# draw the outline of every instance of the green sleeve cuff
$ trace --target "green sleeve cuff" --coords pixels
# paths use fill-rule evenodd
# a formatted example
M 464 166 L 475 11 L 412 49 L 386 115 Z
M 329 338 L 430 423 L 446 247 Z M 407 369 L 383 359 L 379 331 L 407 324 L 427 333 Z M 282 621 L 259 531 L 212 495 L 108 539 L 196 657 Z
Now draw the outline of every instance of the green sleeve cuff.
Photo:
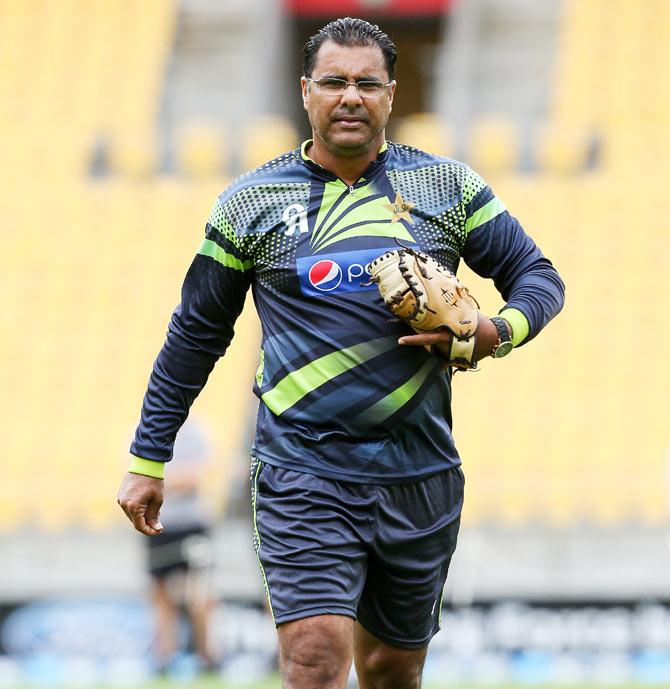
M 498 315 L 503 318 L 511 325 L 513 333 L 512 338 L 512 342 L 515 347 L 522 343 L 525 340 L 529 333 L 529 323 L 525 315 L 517 309 L 513 308 L 508 308 L 502 310 Z
M 149 460 L 133 456 L 131 460 L 128 472 L 147 476 L 159 479 L 164 479 L 165 466 L 165 462 L 159 461 Z

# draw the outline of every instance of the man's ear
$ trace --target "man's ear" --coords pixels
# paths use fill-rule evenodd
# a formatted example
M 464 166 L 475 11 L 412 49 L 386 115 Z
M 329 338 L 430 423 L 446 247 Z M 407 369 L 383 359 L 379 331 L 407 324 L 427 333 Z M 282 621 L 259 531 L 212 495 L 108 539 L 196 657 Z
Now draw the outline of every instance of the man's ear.
M 307 110 L 309 99 L 309 83 L 306 77 L 302 75 L 301 80 L 301 89 L 303 104 L 304 109 Z
M 392 106 L 397 84 L 396 80 L 392 80 L 390 85 L 389 88 L 389 100 L 390 110 L 392 110 Z

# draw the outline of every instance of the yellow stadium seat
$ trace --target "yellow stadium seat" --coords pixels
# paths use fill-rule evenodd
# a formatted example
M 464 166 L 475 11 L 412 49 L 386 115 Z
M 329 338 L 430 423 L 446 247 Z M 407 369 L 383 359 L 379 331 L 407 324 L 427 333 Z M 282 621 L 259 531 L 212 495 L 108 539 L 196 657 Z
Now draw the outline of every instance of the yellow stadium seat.
M 294 148 L 298 145 L 298 137 L 296 129 L 292 122 L 286 118 L 275 115 L 268 115 L 255 119 L 243 128 L 241 144 L 240 159 L 241 168 L 246 171 L 257 167 L 285 152 Z
M 197 178 L 220 175 L 225 168 L 226 158 L 226 143 L 224 134 L 221 127 L 208 123 L 193 123 L 180 131 L 177 139 L 176 156 L 178 170 L 185 175 Z
M 148 133 L 133 133 L 119 136 L 112 140 L 110 147 L 108 158 L 110 173 L 122 175 L 135 179 L 147 179 L 157 171 L 157 162 L 158 158 L 155 139 Z
M 509 172 L 515 168 L 519 159 L 520 142 L 516 125 L 507 116 L 490 114 L 492 115 L 482 116 L 474 120 L 469 130 L 469 161 L 475 169 L 480 170 L 486 174 L 493 174 Z
M 536 159 L 539 169 L 559 174 L 571 174 L 584 170 L 587 164 L 591 144 L 589 133 L 585 128 L 571 127 L 555 122 L 546 124 L 540 131 L 536 141 Z
M 453 144 L 451 132 L 447 124 L 435 113 L 416 113 L 404 117 L 395 129 L 394 140 L 445 157 L 453 156 Z

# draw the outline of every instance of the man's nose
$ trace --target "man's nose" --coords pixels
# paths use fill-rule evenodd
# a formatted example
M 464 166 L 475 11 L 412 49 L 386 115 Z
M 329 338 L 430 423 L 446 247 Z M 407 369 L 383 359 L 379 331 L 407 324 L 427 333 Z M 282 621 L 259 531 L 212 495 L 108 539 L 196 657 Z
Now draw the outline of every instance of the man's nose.
M 358 104 L 362 102 L 362 100 L 358 91 L 358 87 L 356 83 L 352 83 L 348 83 L 342 96 L 341 101 L 346 104 Z

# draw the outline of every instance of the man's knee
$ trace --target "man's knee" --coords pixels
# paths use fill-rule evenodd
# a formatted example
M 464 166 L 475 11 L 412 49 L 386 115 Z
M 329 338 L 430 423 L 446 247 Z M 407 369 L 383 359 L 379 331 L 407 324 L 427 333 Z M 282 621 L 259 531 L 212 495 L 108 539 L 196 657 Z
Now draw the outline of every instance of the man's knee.
M 422 662 L 407 662 L 399 663 L 389 659 L 381 660 L 377 659 L 357 664 L 357 671 L 363 688 L 368 689 L 420 689 L 421 685 L 422 671 L 423 666 Z
M 411 651 L 394 648 L 381 643 L 371 648 L 369 647 L 356 655 L 356 669 L 359 677 L 361 689 L 420 689 L 426 649 Z
M 323 615 L 281 625 L 279 631 L 281 669 L 285 687 L 298 689 L 317 686 L 327 688 L 344 686 L 350 668 L 352 655 L 352 622 L 350 618 L 332 615 Z

